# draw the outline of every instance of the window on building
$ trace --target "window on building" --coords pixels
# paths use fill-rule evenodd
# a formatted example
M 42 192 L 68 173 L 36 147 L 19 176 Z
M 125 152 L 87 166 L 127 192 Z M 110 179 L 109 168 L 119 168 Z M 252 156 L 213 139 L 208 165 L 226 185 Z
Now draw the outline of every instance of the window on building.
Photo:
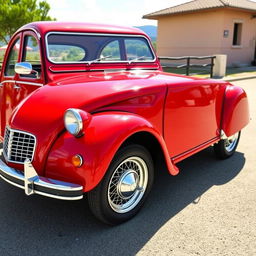
M 242 33 L 242 23 L 234 23 L 233 39 L 233 46 L 239 46 L 241 45 Z

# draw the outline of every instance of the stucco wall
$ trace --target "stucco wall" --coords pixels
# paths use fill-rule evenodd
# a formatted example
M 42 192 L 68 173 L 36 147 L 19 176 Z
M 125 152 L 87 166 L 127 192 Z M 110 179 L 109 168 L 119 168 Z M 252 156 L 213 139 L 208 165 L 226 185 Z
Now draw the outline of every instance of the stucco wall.
M 222 37 L 221 49 L 221 53 L 228 55 L 228 64 L 244 63 L 250 64 L 254 57 L 255 50 L 256 28 L 256 19 L 252 19 L 252 14 L 248 13 L 231 10 L 226 10 L 223 17 L 224 19 L 223 27 L 223 31 L 225 30 L 229 30 L 229 37 L 227 38 Z M 233 35 L 233 27 L 235 22 L 242 22 L 242 39 L 240 47 L 232 47 Z
M 162 17 L 158 20 L 157 52 L 159 56 L 175 56 L 196 55 L 200 56 L 205 55 L 224 54 L 228 54 L 228 64 L 231 65 L 238 62 L 248 64 L 252 61 L 254 55 L 256 32 L 256 19 L 251 19 L 251 14 L 249 13 L 237 11 L 229 9 L 218 9 L 210 11 L 205 11 L 187 14 Z M 242 44 L 241 48 L 236 48 L 232 47 L 233 37 L 233 27 L 236 20 L 242 21 Z M 229 36 L 224 39 L 224 30 L 229 30 Z

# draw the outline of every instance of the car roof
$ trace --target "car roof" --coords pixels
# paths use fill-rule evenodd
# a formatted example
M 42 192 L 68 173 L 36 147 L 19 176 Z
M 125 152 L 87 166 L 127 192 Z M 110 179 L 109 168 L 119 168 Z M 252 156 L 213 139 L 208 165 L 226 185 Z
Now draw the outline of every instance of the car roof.
M 42 35 L 46 34 L 46 33 L 54 31 L 65 32 L 70 32 L 91 33 L 97 33 L 120 34 L 130 34 L 143 35 L 147 37 L 147 36 L 144 32 L 137 28 L 131 27 L 120 26 L 114 25 L 104 24 L 73 22 L 66 22 L 46 21 L 43 21 L 39 22 L 35 22 L 27 24 L 20 28 L 18 31 L 25 30 L 35 30 L 41 34 Z

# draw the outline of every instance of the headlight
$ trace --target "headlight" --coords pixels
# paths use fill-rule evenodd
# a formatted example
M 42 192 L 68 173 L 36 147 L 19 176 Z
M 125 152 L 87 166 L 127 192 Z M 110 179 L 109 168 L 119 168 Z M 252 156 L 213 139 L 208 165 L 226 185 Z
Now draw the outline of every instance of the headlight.
M 83 133 L 83 119 L 80 113 L 80 110 L 78 109 L 68 109 L 65 113 L 64 118 L 64 122 L 66 130 L 71 134 L 76 137 L 78 137 L 82 135 Z

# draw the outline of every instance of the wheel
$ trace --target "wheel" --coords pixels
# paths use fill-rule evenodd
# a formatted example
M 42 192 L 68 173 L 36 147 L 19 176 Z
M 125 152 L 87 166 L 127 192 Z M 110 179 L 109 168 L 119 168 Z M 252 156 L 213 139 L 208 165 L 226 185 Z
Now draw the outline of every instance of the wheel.
M 153 162 L 150 153 L 142 146 L 133 144 L 120 149 L 116 154 L 109 167 L 103 179 L 97 187 L 88 193 L 88 200 L 89 206 L 93 214 L 100 220 L 108 224 L 113 225 L 119 224 L 128 220 L 134 216 L 141 208 L 153 184 L 154 173 Z
M 221 140 L 216 144 L 214 146 L 214 150 L 217 157 L 221 159 L 225 159 L 233 155 L 236 150 L 237 147 L 239 142 L 241 132 L 237 132 L 237 133 L 231 136 L 226 139 Z

